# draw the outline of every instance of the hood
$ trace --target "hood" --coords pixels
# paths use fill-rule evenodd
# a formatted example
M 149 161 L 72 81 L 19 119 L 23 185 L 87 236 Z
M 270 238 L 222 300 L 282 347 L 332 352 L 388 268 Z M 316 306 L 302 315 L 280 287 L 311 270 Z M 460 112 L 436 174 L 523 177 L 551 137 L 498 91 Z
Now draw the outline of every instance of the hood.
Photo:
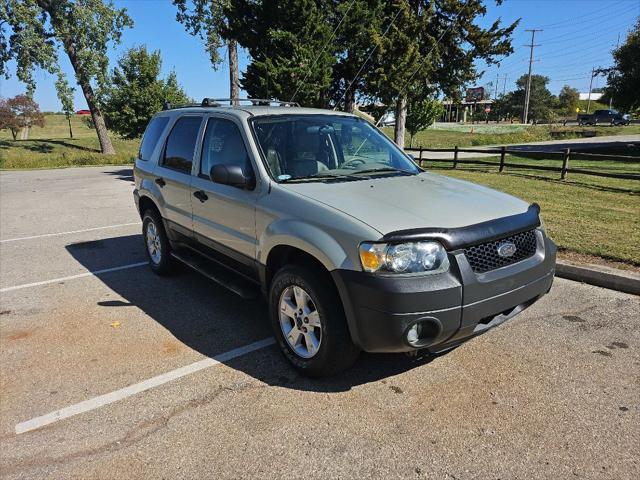
M 475 184 L 427 172 L 414 176 L 398 176 L 358 181 L 350 181 L 331 183 L 322 183 L 318 182 L 281 184 L 286 188 L 341 211 L 364 222 L 384 235 L 399 230 L 430 227 L 435 228 L 458 228 L 528 211 L 528 203 L 506 194 Z

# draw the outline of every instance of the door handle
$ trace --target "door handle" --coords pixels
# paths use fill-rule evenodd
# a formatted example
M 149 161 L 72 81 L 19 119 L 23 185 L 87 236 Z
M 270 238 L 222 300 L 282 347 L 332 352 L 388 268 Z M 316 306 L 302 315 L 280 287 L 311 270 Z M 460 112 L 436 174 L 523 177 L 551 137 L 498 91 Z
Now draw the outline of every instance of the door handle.
M 201 191 L 196 191 L 192 194 L 202 203 L 204 203 L 207 199 L 208 201 L 208 197 L 204 191 L 200 190 Z
M 155 183 L 161 187 L 164 187 L 166 184 L 165 180 L 162 178 L 156 178 L 155 181 Z

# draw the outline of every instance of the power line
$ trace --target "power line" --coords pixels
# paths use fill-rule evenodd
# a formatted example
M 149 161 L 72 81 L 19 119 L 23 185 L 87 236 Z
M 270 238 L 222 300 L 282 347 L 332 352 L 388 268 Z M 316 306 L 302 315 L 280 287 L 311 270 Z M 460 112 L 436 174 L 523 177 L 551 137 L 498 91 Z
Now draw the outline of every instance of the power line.
M 304 84 L 310 73 L 312 69 L 315 65 L 322 54 L 326 49 L 329 44 L 333 39 L 338 30 L 355 2 L 355 0 L 352 0 L 349 6 L 343 15 L 340 21 L 333 31 L 331 35 L 312 63 L 303 79 L 299 84 L 296 90 L 290 100 L 292 103 L 300 89 Z
M 539 46 L 535 44 L 535 33 L 543 31 L 542 29 L 527 29 L 524 31 L 530 31 L 532 35 L 531 38 L 531 44 L 525 46 L 530 46 L 530 54 L 528 76 L 525 97 L 525 101 L 523 117 L 523 123 L 526 125 L 528 122 L 528 114 L 530 97 L 531 81 L 532 72 L 533 56 L 534 47 Z
M 593 31 L 584 32 L 585 27 L 580 28 L 560 35 L 545 39 L 545 46 L 561 43 L 565 43 L 569 40 L 560 38 L 563 37 L 572 36 L 571 40 L 576 40 L 588 37 L 594 37 Z M 623 12 L 613 12 L 616 17 L 602 20 L 601 18 L 591 20 L 596 22 L 600 31 L 602 31 L 602 27 L 609 27 L 621 30 L 629 26 L 629 20 L 625 19 L 623 24 L 621 26 L 619 14 Z M 508 60 L 500 65 L 500 68 L 505 68 L 515 65 L 520 62 L 527 61 L 523 58 L 518 58 L 519 53 L 524 53 L 524 50 L 520 50 L 508 57 L 504 57 Z M 603 33 L 599 33 L 597 37 L 592 40 L 602 43 L 602 37 L 607 35 L 608 31 Z M 587 42 L 586 45 L 589 45 L 593 42 Z
M 371 50 L 369 54 L 354 77 L 345 89 L 345 91 L 336 104 L 333 110 L 336 110 L 350 89 L 352 85 L 356 80 L 370 59 L 373 54 L 376 50 L 379 44 L 378 42 Z M 396 14 L 382 35 L 382 38 L 385 38 L 389 30 L 394 23 L 397 18 L 402 10 L 402 4 Z
M 588 13 L 549 24 L 541 25 L 541 28 L 549 29 L 558 28 L 557 26 L 569 23 L 575 24 L 575 20 L 591 16 L 595 14 L 606 10 L 610 10 L 612 8 L 623 5 L 625 2 L 622 1 L 612 6 L 607 4 L 607 6 Z
M 422 67 L 424 63 L 429 57 L 433 51 L 440 43 L 446 34 L 451 28 L 455 23 L 462 12 L 467 6 L 470 0 L 467 0 L 457 13 L 449 25 L 437 40 L 427 54 L 422 60 L 416 69 L 405 83 L 403 87 L 400 91 L 401 95 L 408 88 L 410 83 L 413 78 Z

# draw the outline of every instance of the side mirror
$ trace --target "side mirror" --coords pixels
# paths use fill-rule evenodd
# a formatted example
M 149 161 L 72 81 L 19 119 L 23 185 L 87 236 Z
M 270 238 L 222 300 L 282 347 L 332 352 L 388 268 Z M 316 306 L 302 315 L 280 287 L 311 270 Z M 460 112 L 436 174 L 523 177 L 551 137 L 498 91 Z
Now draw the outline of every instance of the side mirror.
M 417 162 L 416 157 L 411 153 L 407 153 L 407 156 L 415 163 Z
M 232 186 L 242 188 L 252 187 L 254 178 L 245 176 L 241 167 L 236 165 L 225 165 L 219 164 L 212 167 L 210 173 L 210 177 L 213 182 Z

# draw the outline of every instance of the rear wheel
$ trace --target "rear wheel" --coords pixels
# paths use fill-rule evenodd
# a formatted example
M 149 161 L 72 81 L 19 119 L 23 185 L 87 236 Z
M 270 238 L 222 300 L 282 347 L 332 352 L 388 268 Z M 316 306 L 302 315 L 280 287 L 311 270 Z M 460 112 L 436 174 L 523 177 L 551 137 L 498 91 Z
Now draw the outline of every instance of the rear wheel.
M 149 209 L 143 213 L 143 224 L 142 229 L 148 260 L 153 271 L 161 275 L 167 274 L 172 270 L 173 264 L 171 256 L 171 247 L 167 237 L 161 217 L 156 211 Z
M 310 376 L 326 376 L 334 374 L 351 366 L 360 352 L 351 340 L 340 300 L 332 285 L 328 284 L 329 279 L 300 266 L 283 267 L 275 276 L 270 289 L 269 302 L 270 316 L 273 330 L 281 350 L 290 362 L 300 371 Z

